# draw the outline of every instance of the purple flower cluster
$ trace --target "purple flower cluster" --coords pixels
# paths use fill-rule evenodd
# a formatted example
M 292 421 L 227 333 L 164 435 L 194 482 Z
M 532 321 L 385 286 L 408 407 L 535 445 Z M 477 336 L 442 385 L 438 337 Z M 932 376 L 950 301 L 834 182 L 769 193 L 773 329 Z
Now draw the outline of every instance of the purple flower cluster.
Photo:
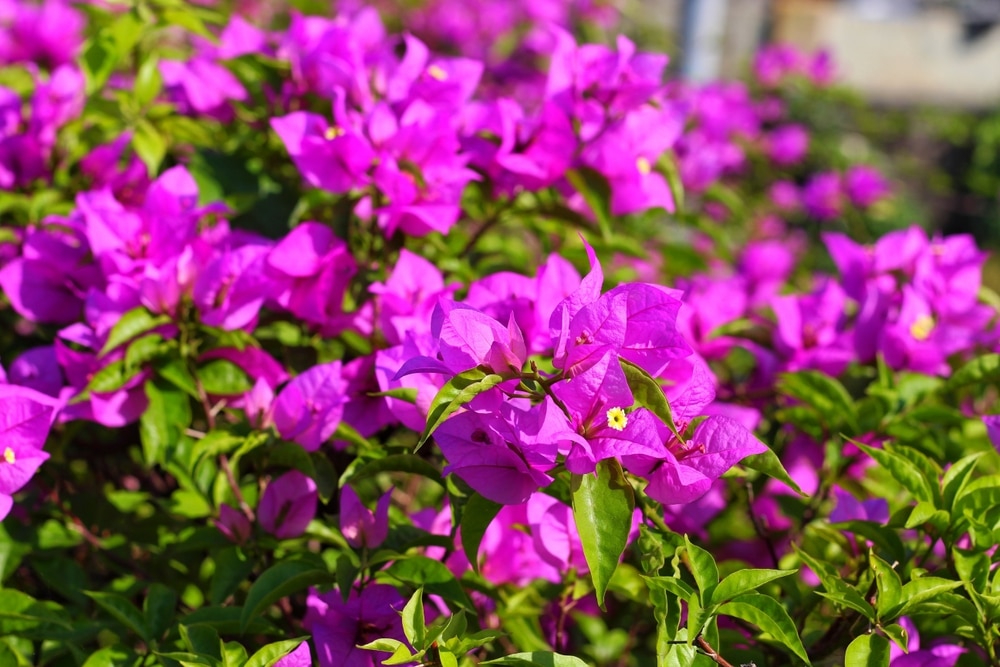
M 207 199 L 183 153 L 155 179 L 130 149 L 131 132 L 93 149 L 77 165 L 85 183 L 65 215 L 50 215 L 14 231 L 0 246 L 0 286 L 22 332 L 48 340 L 10 360 L 0 383 L 0 520 L 46 458 L 43 445 L 52 425 L 82 419 L 115 429 L 137 421 L 149 406 L 148 382 L 163 376 L 153 359 L 182 358 L 211 430 L 216 419 L 268 442 L 294 442 L 314 458 L 328 445 L 339 453 L 383 432 L 432 435 L 443 470 L 501 508 L 483 536 L 478 554 L 427 547 L 459 578 L 472 566 L 490 584 L 523 586 L 536 579 L 557 583 L 589 569 L 571 507 L 542 491 L 560 474 L 589 475 L 610 460 L 645 483 L 645 496 L 664 505 L 668 525 L 696 533 L 725 506 L 723 474 L 748 456 L 769 451 L 753 434 L 779 374 L 812 369 L 834 377 L 880 358 L 892 369 L 944 376 L 954 358 L 997 347 L 996 310 L 980 301 L 984 256 L 969 237 L 928 238 L 918 227 L 896 231 L 867 246 L 831 230 L 821 236 L 840 275 L 798 280 L 804 238 L 779 216 L 827 221 L 870 209 L 889 195 L 888 181 L 866 165 L 816 166 L 808 129 L 788 114 L 775 90 L 804 77 L 819 87 L 831 82 L 832 65 L 826 53 L 809 57 L 783 46 L 766 49 L 755 62 L 756 83 L 665 84 L 666 55 L 642 53 L 624 36 L 613 47 L 579 43 L 562 27 L 573 15 L 604 16 L 601 2 L 532 3 L 530 35 L 519 52 L 501 55 L 468 35 L 522 30 L 511 3 L 433 3 L 416 14 L 419 34 L 389 35 L 375 10 L 365 6 L 330 19 L 292 13 L 287 30 L 269 33 L 236 16 L 213 43 L 193 39 L 191 58 L 158 60 L 163 99 L 188 120 L 232 123 L 261 92 L 268 108 L 264 129 L 273 131 L 303 183 L 339 198 L 379 252 L 358 252 L 358 237 L 341 238 L 326 221 L 307 219 L 276 240 L 235 227 L 228 206 Z M 660 264 L 635 261 L 628 267 L 653 278 L 605 286 L 605 268 L 585 241 L 590 270 L 583 276 L 563 255 L 539 251 L 534 271 L 500 271 L 457 283 L 421 253 L 465 222 L 465 199 L 474 189 L 493 202 L 555 212 L 581 225 L 654 219 L 665 211 L 726 224 L 734 212 L 716 196 L 762 163 L 767 200 L 748 213 L 751 239 L 730 246 L 692 232 L 694 252 L 707 268 L 668 287 L 658 284 Z M 0 87 L 0 187 L 29 192 L 59 167 L 59 131 L 82 112 L 85 79 L 69 62 L 79 47 L 80 15 L 56 1 L 0 6 L 0 61 L 48 63 L 29 98 Z M 377 637 L 404 640 L 398 612 L 406 602 L 395 587 L 366 581 L 347 590 L 309 593 L 305 622 L 322 665 L 376 665 L 378 655 L 356 647 Z M 317 479 L 295 470 L 262 477 L 250 503 L 218 504 L 217 528 L 231 543 L 246 545 L 257 526 L 276 540 L 295 540 L 308 533 L 321 498 Z M 341 479 L 338 539 L 366 558 L 389 541 L 393 492 L 356 488 Z M 290 322 L 317 339 L 358 339 L 311 365 L 279 362 L 253 337 L 270 321 Z M 784 453 L 792 477 L 810 493 L 820 488 L 820 446 L 797 433 Z M 246 85 L 231 60 L 262 53 L 290 73 L 278 87 Z M 885 521 L 888 505 L 862 502 L 838 487 L 831 519 Z M 791 525 L 776 499 L 793 491 L 772 479 L 751 509 L 778 531 Z M 195 379 L 212 363 L 233 366 L 246 382 L 217 396 Z M 411 522 L 431 535 L 457 537 L 451 510 L 418 512 Z M 894 658 L 894 665 L 918 664 L 929 655 L 953 662 L 961 648 L 939 646 Z M 738 379 L 714 371 L 739 353 L 751 357 L 750 370 Z M 699 211 L 677 211 L 680 184 L 704 201 Z M 426 46 L 457 42 L 462 56 L 438 56 Z M 586 183 L 595 179 L 607 191 L 604 212 Z M 649 401 L 651 387 L 668 399 L 669 415 Z M 308 662 L 308 647 L 285 659 L 286 666 Z M 25 32 L 42 37 L 22 46 Z

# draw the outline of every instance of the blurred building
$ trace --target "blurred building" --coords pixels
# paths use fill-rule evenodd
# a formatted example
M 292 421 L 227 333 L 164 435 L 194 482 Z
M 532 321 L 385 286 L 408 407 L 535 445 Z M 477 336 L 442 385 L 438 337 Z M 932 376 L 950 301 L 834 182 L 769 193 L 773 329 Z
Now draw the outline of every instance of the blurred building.
M 652 4 L 660 9 L 659 16 L 680 16 L 679 21 L 667 21 L 663 27 L 676 30 L 681 36 L 678 50 L 686 77 L 697 82 L 739 76 L 761 43 L 785 41 L 806 50 L 830 48 L 837 64 L 839 81 L 856 89 L 875 103 L 897 105 L 924 103 L 950 107 L 984 108 L 1000 104 L 1000 0 L 652 0 Z
M 895 104 L 926 103 L 949 106 L 988 107 L 1000 102 L 1000 0 L 957 0 L 949 1 L 889 0 L 773 0 L 771 36 L 773 41 L 789 42 L 805 49 L 830 48 L 838 69 L 838 80 L 858 90 L 873 102 Z

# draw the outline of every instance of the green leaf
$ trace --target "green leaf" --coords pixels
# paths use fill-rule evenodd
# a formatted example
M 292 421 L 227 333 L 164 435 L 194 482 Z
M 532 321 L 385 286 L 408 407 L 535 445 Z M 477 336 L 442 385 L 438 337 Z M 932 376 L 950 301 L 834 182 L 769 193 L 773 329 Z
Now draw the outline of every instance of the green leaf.
M 150 587 L 144 602 L 143 609 L 146 624 L 150 631 L 152 637 L 157 638 L 162 637 L 171 626 L 174 618 L 178 597 L 175 591 L 160 583 L 153 583 Z
M 1000 505 L 1000 475 L 994 474 L 978 478 L 967 484 L 955 500 L 953 515 L 960 516 L 968 510 L 976 510 L 980 515 L 986 510 Z
M 126 373 L 133 373 L 141 369 L 142 366 L 155 358 L 165 349 L 163 335 L 153 333 L 138 338 L 132 341 L 127 347 L 124 359 L 124 368 Z
M 678 165 L 677 159 L 673 152 L 668 150 L 662 154 L 657 163 L 658 168 L 663 174 L 668 184 L 674 203 L 676 212 L 683 212 L 684 208 L 684 188 Z
M 478 395 L 494 387 L 505 380 L 501 375 L 490 373 L 483 367 L 477 367 L 458 374 L 447 382 L 439 391 L 434 398 L 429 408 L 426 425 L 417 445 L 418 450 L 442 422 L 461 407 L 469 402 Z
M 254 567 L 254 562 L 243 553 L 239 547 L 231 546 L 219 550 L 213 554 L 215 569 L 209 588 L 209 599 L 212 606 L 221 604 L 238 589 L 241 584 L 249 579 Z
M 186 393 L 195 399 L 199 398 L 197 387 L 195 383 L 194 378 L 183 359 L 179 358 L 171 358 L 155 364 L 157 373 L 161 377 Z
M 904 652 L 908 652 L 908 633 L 905 628 L 897 624 L 892 624 L 888 625 L 882 626 L 882 630 L 886 635 L 890 639 Z
M 906 521 L 904 527 L 908 529 L 914 528 L 930 524 L 934 530 L 940 533 L 946 529 L 950 518 L 948 512 L 935 508 L 934 504 L 926 501 L 920 501 L 913 509 Z
M 684 538 L 685 545 L 682 558 L 685 564 L 692 574 L 699 589 L 699 602 L 705 603 L 711 596 L 719 581 L 719 573 L 717 565 L 711 554 L 705 550 L 692 543 L 686 534 Z
M 126 12 L 117 17 L 111 24 L 103 29 L 84 44 L 80 65 L 87 76 L 86 92 L 88 96 L 101 89 L 111 73 L 119 63 L 132 49 L 145 32 L 142 24 L 134 12 Z
M 130 660 L 134 658 L 134 654 L 130 650 L 118 645 L 107 646 L 91 654 L 83 664 L 82 667 L 115 667 L 125 664 L 130 664 Z M 0 659 L 0 665 L 5 664 Z
M 236 642 L 227 642 L 222 645 L 222 661 L 223 667 L 244 667 L 248 659 L 246 648 Z
M 144 163 L 151 177 L 155 176 L 163 159 L 166 155 L 167 145 L 163 137 L 155 127 L 147 119 L 141 119 L 136 122 L 135 129 L 132 139 L 132 145 L 137 155 Z
M 960 495 L 985 452 L 976 452 L 958 460 L 945 472 L 941 480 L 942 497 L 944 509 L 949 512 L 953 511 L 956 498 Z
M 777 455 L 770 449 L 764 452 L 747 456 L 740 461 L 740 466 L 757 471 L 781 482 L 785 484 L 801 496 L 808 497 L 790 476 Z
M 799 570 L 782 570 L 758 569 L 751 568 L 736 571 L 725 577 L 712 592 L 710 600 L 711 606 L 736 597 L 741 594 L 752 591 L 769 582 L 784 577 L 794 574 Z
M 937 484 L 937 480 L 928 479 L 916 464 L 904 457 L 885 449 L 877 449 L 856 441 L 852 440 L 855 445 L 866 453 L 890 473 L 890 475 L 919 500 L 933 502 L 935 501 L 935 488 Z
M 344 441 L 356 447 L 361 451 L 363 451 L 371 448 L 371 445 L 366 438 L 359 433 L 356 429 L 343 420 L 336 427 L 333 438 L 338 441 Z
M 604 241 L 609 241 L 612 235 L 613 223 L 610 205 L 611 199 L 611 190 L 610 185 L 605 177 L 595 170 L 588 167 L 582 167 L 566 171 L 565 177 L 575 190 L 580 193 L 594 214 L 601 232 L 601 236 Z
M 1000 354 L 987 354 L 978 357 L 967 363 L 952 374 L 947 383 L 948 388 L 955 389 L 970 385 L 994 384 L 1000 379 Z
M 426 626 L 423 602 L 423 588 L 418 588 L 410 598 L 401 613 L 402 626 L 404 634 L 412 646 L 417 650 L 425 649 Z
M 140 107 L 144 107 L 154 101 L 162 89 L 163 84 L 158 65 L 158 59 L 154 56 L 149 56 L 142 64 L 139 68 L 136 74 L 133 87 L 133 92 L 137 103 Z
M 596 474 L 572 475 L 572 498 L 573 514 L 586 560 L 588 564 L 599 604 L 603 610 L 605 592 L 628 542 L 635 504 L 634 491 L 624 476 L 621 466 L 616 459 L 606 459 L 597 463 Z
M 579 658 L 548 651 L 536 651 L 511 654 L 502 658 L 481 662 L 480 665 L 533 665 L 539 667 L 588 667 L 588 663 Z
M 890 641 L 881 635 L 869 634 L 860 636 L 853 640 L 847 649 L 845 656 L 845 667 L 888 667 L 890 658 Z
M 218 37 L 208 29 L 202 19 L 192 7 L 182 3 L 179 7 L 169 7 L 163 10 L 161 16 L 163 21 L 168 24 L 182 27 L 189 31 L 198 35 L 214 43 L 218 41 Z
M 619 361 L 636 404 L 648 409 L 669 427 L 671 431 L 678 439 L 682 439 L 674 421 L 668 400 L 661 385 L 646 371 L 639 366 L 619 356 Z
M 736 598 L 722 605 L 719 609 L 719 613 L 741 619 L 754 625 L 770 635 L 807 664 L 811 664 L 796 630 L 796 626 L 783 606 L 769 596 L 758 594 L 748 594 Z
M 698 598 L 698 592 L 688 584 L 681 579 L 676 577 L 662 576 L 649 577 L 643 576 L 644 580 L 651 591 L 655 589 L 672 594 L 677 597 L 686 602 L 690 602 Z
M 384 391 L 372 392 L 367 392 L 366 396 L 374 398 L 381 397 L 395 398 L 411 404 L 416 404 L 417 396 L 417 389 L 410 387 L 402 387 Z
M 982 592 L 986 590 L 990 571 L 990 558 L 986 553 L 977 551 L 969 551 L 957 548 L 952 548 L 952 555 L 956 571 L 961 581 L 971 590 Z
M 462 586 L 445 564 L 440 561 L 423 556 L 411 556 L 398 559 L 384 571 L 389 576 L 403 583 L 424 588 L 427 593 L 439 595 L 447 601 L 453 602 L 466 609 L 472 610 L 476 609 Z
M 942 594 L 962 585 L 962 582 L 938 577 L 928 576 L 914 579 L 902 586 L 899 603 L 881 620 L 890 621 L 903 616 L 913 614 L 926 602 L 934 599 Z
M 352 482 L 386 472 L 404 472 L 422 476 L 444 486 L 444 481 L 440 473 L 439 468 L 418 455 L 406 453 L 390 455 L 379 458 L 366 463 L 355 469 L 347 479 L 342 479 L 341 483 Z
M 0 589 L 0 635 L 21 633 L 31 629 L 50 624 L 62 626 L 68 629 L 72 627 L 63 617 L 62 608 L 54 603 L 36 600 L 25 593 L 12 589 Z
M 137 607 L 125 597 L 115 593 L 91 591 L 84 591 L 84 594 L 91 598 L 101 608 L 148 643 L 151 639 L 151 633 L 144 617 Z
M 283 657 L 297 649 L 303 643 L 304 637 L 276 642 L 266 645 L 254 653 L 246 663 L 244 667 L 271 667 Z
M 169 323 L 171 319 L 165 315 L 153 315 L 145 306 L 139 306 L 124 313 L 109 333 L 107 341 L 100 351 L 100 356 L 104 355 L 130 340 L 159 326 Z
M 829 430 L 835 432 L 846 426 L 853 435 L 858 430 L 858 417 L 854 401 L 841 383 L 835 379 L 817 371 L 806 370 L 781 375 L 777 384 L 777 392 L 797 399 L 810 406 L 818 413 Z
M 461 534 L 462 546 L 468 560 L 475 572 L 479 574 L 479 566 L 478 551 L 485 532 L 502 507 L 502 505 L 483 497 L 479 493 L 475 493 L 466 503 L 461 520 Z
M 245 631 L 251 620 L 263 614 L 265 609 L 282 598 L 312 586 L 333 584 L 336 578 L 325 569 L 321 569 L 315 560 L 288 560 L 277 563 L 262 573 L 249 590 L 240 619 L 241 632 Z
M 189 399 L 185 393 L 161 380 L 155 378 L 146 381 L 144 388 L 148 401 L 148 406 L 140 418 L 139 433 L 146 467 L 165 464 L 171 456 L 173 450 L 179 442 L 183 432 L 191 423 L 192 415 Z
M 209 626 L 188 626 L 181 624 L 178 629 L 185 646 L 194 653 L 209 657 L 218 662 L 222 658 L 221 643 L 219 633 L 213 628 Z
M 110 393 L 122 388 L 127 382 L 139 372 L 139 369 L 135 369 L 130 373 L 125 373 L 124 361 L 119 359 L 104 366 L 95 373 L 86 387 L 84 391 L 85 394 L 89 392 L 98 393 Z
M 249 391 L 252 387 L 247 374 L 240 366 L 227 359 L 212 359 L 197 369 L 196 374 L 201 383 L 203 388 L 208 394 L 219 395 L 237 395 Z
M 891 611 L 897 607 L 901 599 L 902 583 L 898 574 L 887 562 L 870 553 L 869 558 L 870 564 L 874 573 L 877 590 L 876 607 L 880 620 L 884 622 L 892 620 Z
M 179 622 L 188 627 L 203 626 L 211 627 L 220 634 L 235 635 L 245 633 L 255 635 L 265 634 L 270 635 L 280 635 L 285 634 L 264 618 L 260 617 L 254 618 L 245 630 L 241 630 L 241 619 L 244 608 L 237 606 L 204 606 L 184 616 Z

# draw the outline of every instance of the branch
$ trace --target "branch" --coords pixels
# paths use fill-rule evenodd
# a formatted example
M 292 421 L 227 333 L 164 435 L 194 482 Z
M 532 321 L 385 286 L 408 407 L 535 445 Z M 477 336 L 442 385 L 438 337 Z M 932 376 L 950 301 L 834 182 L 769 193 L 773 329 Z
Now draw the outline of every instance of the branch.
M 715 651 L 703 636 L 699 635 L 696 640 L 696 642 L 701 649 L 705 652 L 706 656 L 722 667 L 735 667 Z

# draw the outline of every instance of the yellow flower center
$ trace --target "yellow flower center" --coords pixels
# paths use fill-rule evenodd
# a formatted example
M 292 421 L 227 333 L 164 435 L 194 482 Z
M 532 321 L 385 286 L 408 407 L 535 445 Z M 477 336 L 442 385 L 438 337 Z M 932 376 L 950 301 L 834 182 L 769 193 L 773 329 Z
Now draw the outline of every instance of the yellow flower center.
M 644 175 L 648 175 L 652 170 L 652 166 L 650 162 L 647 158 L 643 156 L 639 156 L 636 160 L 636 166 L 639 172 Z
M 427 72 L 429 76 L 439 81 L 444 81 L 448 79 L 448 74 L 444 69 L 437 65 L 432 65 L 427 68 Z
M 332 140 L 345 134 L 345 132 L 342 127 L 336 126 L 332 126 L 325 131 L 324 135 L 327 140 Z
M 607 423 L 610 428 L 619 431 L 623 431 L 628 422 L 627 416 L 624 410 L 618 406 L 607 410 Z
M 931 334 L 935 326 L 934 319 L 929 315 L 922 315 L 912 323 L 909 331 L 913 338 L 919 341 L 925 341 Z
M 6 447 L 3 452 L 3 461 L 10 464 L 14 464 L 16 461 L 16 457 L 15 453 L 11 447 Z

